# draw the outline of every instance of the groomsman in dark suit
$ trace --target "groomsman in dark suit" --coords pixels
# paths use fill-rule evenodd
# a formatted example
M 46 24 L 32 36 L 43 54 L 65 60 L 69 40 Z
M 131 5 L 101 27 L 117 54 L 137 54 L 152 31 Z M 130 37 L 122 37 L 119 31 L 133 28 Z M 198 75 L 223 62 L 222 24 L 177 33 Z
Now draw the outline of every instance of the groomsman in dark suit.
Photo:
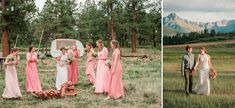
M 194 70 L 194 67 L 196 63 L 196 58 L 192 52 L 193 50 L 191 46 L 186 46 L 186 53 L 182 56 L 181 69 L 181 74 L 183 78 L 184 76 L 185 80 L 185 91 L 188 96 L 190 92 L 191 94 L 192 92 L 193 76 L 192 74 Z

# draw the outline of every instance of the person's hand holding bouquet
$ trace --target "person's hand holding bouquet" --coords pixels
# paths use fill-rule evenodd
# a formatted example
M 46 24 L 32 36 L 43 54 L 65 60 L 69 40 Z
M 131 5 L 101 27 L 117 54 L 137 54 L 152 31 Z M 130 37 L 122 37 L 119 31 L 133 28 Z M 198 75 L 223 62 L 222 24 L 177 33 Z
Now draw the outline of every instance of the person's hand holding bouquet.
M 111 67 L 111 61 L 110 60 L 106 60 L 106 63 L 105 63 L 110 69 Z
M 217 73 L 215 69 L 210 69 L 210 73 L 209 74 L 210 78 L 214 80 L 215 78 L 216 80 L 217 74 Z

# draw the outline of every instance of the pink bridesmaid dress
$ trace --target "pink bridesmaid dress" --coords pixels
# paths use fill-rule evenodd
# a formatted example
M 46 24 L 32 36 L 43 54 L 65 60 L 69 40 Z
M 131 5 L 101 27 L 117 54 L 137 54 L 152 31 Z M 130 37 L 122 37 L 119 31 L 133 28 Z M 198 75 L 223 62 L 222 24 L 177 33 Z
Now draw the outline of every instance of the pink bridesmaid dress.
M 5 87 L 4 91 L 2 95 L 3 98 L 18 98 L 22 97 L 22 96 L 19 86 L 17 74 L 16 69 L 16 65 L 14 64 L 6 64 L 5 75 Z M 7 59 L 5 63 L 9 63 L 9 62 Z M 10 56 L 11 56 L 10 54 L 7 58 Z
M 39 78 L 37 67 L 37 55 L 34 51 L 33 53 L 27 53 L 27 58 L 26 73 L 26 88 L 27 92 L 38 92 L 42 91 L 41 84 Z
M 73 51 L 73 57 L 74 61 L 70 64 L 68 66 L 68 81 L 71 81 L 73 85 L 74 84 L 77 84 L 78 80 L 78 63 L 79 55 L 80 57 L 79 51 L 75 51 L 74 53 Z
M 86 69 L 86 73 L 88 80 L 90 84 L 95 84 L 95 72 L 94 74 L 95 70 L 95 67 L 96 63 L 95 62 L 95 58 L 91 55 L 95 52 L 94 51 L 92 48 L 89 53 L 87 53 Z
M 108 95 L 110 98 L 114 98 L 115 99 L 120 98 L 124 96 L 124 91 L 122 81 L 122 67 L 121 62 L 120 51 L 119 49 L 115 49 L 113 52 L 112 56 L 111 67 L 112 65 L 110 72 L 111 72 L 110 83 L 109 88 Z
M 109 68 L 107 64 L 106 66 L 106 61 L 108 57 L 108 52 L 107 48 L 103 47 L 102 51 L 98 52 L 98 58 L 97 56 L 98 61 L 97 66 L 96 78 L 95 87 L 95 93 L 106 93 L 108 92 L 109 76 Z

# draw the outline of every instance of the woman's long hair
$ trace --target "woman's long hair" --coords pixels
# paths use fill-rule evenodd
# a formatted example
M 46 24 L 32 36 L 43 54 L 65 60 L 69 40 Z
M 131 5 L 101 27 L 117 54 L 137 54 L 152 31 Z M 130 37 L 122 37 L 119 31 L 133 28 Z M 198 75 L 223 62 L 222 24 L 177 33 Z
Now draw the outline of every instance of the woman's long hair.
M 205 47 L 201 47 L 198 49 L 203 50 L 204 50 L 206 54 L 208 53 L 207 49 Z
M 34 47 L 35 46 L 30 46 L 28 50 L 28 52 L 31 52 Z
M 100 39 L 96 41 L 97 45 L 99 43 L 101 46 L 101 48 L 98 47 L 98 50 L 101 51 L 102 51 L 103 47 L 104 47 L 103 43 L 104 42 Z
M 93 47 L 91 43 L 89 42 L 88 42 L 85 44 L 91 48 L 86 52 L 89 53 Z
M 12 53 L 19 51 L 21 51 L 17 48 L 13 48 L 11 52 Z M 16 56 L 18 62 L 18 60 L 19 55 L 18 54 Z
M 120 48 L 119 43 L 117 40 L 112 40 L 111 43 L 117 47 L 115 48 L 118 48 L 120 52 L 120 58 L 122 56 L 122 52 Z
M 19 51 L 19 49 L 17 48 L 13 48 L 11 52 L 11 53 Z

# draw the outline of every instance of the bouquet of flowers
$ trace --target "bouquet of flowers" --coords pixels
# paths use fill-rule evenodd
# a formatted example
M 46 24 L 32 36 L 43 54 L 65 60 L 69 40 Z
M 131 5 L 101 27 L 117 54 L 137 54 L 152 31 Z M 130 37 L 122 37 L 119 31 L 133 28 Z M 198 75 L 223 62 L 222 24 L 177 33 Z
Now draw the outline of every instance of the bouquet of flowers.
M 97 57 L 97 53 L 95 52 L 93 52 L 92 55 L 95 59 Z
M 8 56 L 7 58 L 8 62 L 13 62 L 14 61 L 14 57 L 12 56 Z
M 68 57 L 67 60 L 67 61 L 70 65 L 74 60 L 73 57 Z
M 38 53 L 38 58 L 42 60 L 43 58 L 44 60 L 46 56 L 44 55 L 46 54 L 41 53 L 39 55 Z
M 106 63 L 105 64 L 109 66 L 110 69 L 111 67 L 111 61 L 110 60 L 106 60 Z
M 214 80 L 215 78 L 216 80 L 217 73 L 215 69 L 211 69 L 209 74 L 210 78 Z

